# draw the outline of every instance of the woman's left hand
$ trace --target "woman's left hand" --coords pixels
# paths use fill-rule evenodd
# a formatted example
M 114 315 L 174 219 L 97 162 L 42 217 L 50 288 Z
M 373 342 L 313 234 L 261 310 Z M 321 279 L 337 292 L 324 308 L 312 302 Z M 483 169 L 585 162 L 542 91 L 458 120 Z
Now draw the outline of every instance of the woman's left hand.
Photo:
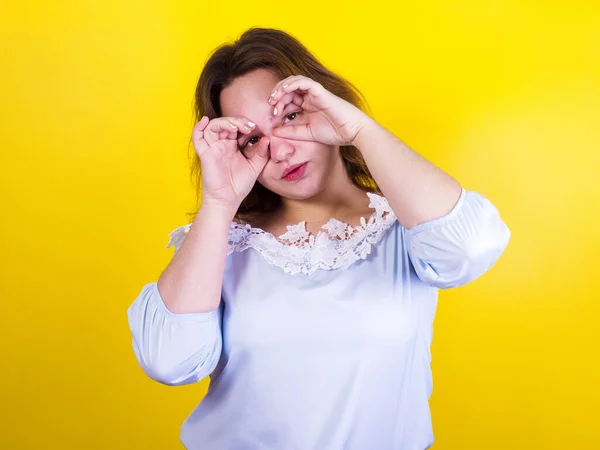
M 306 116 L 299 126 L 293 123 L 277 127 L 273 131 L 274 136 L 298 140 L 308 140 L 315 141 L 330 145 L 352 145 L 366 121 L 370 119 L 368 115 L 355 106 L 325 89 L 322 85 L 307 77 L 301 76 L 292 76 L 278 82 L 268 102 L 273 108 L 273 116 L 281 116 L 284 112 L 289 113 L 287 108 L 291 103 L 302 109 L 302 114 Z

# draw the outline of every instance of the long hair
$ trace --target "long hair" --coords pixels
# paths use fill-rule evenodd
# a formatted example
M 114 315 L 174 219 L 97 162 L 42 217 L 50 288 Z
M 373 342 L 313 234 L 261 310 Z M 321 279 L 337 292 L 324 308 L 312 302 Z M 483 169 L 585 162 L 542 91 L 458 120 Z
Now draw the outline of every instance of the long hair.
M 289 34 L 276 29 L 252 28 L 244 32 L 235 43 L 221 45 L 211 55 L 202 71 L 195 90 L 194 107 L 194 117 L 196 124 L 204 115 L 211 119 L 222 116 L 219 99 L 222 90 L 227 87 L 237 78 L 259 68 L 270 70 L 282 79 L 294 75 L 302 75 L 317 81 L 326 89 L 364 111 L 368 110 L 367 103 L 358 89 L 351 83 L 327 69 L 295 38 Z M 247 221 L 252 218 L 276 210 L 281 202 L 281 197 L 257 182 L 238 208 L 236 217 Z M 352 146 L 340 146 L 340 152 L 346 171 L 354 184 L 365 191 L 381 193 L 366 164 L 359 150 Z M 201 167 L 200 160 L 192 146 L 190 150 L 191 168 L 191 178 L 195 186 L 197 195 L 195 211 L 187 214 L 193 219 L 199 210 L 201 199 Z

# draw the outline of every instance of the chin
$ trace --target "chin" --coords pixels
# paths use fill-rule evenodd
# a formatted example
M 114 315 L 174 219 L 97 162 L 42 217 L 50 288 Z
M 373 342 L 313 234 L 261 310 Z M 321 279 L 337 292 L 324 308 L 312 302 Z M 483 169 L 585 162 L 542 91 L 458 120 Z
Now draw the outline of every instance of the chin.
M 309 179 L 303 179 L 296 183 L 290 183 L 284 180 L 278 181 L 274 183 L 270 183 L 267 185 L 263 184 L 266 188 L 284 198 L 295 200 L 302 200 L 311 198 L 321 192 L 320 183 L 316 183 Z

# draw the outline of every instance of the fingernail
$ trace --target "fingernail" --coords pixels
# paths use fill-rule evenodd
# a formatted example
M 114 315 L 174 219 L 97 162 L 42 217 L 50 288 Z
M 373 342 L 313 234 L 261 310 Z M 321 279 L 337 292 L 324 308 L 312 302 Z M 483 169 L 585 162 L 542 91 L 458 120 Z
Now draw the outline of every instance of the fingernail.
M 277 109 L 275 106 L 273 113 L 273 115 L 277 115 Z
M 271 97 L 275 96 L 277 92 L 276 89 L 271 95 Z
M 289 86 L 290 85 L 287 84 L 283 85 L 283 88 L 285 88 Z
M 255 125 L 256 124 L 250 121 L 248 121 L 248 125 L 251 127 L 254 127 Z
M 230 125 L 232 128 L 236 128 L 238 127 L 234 124 L 230 124 Z

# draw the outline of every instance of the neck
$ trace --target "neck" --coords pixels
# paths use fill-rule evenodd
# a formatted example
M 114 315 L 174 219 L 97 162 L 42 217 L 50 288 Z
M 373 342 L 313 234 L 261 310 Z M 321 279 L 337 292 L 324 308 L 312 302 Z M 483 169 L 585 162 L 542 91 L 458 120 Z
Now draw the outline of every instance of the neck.
M 342 182 L 338 181 L 328 183 L 327 187 L 317 194 L 308 199 L 298 200 L 282 198 L 282 203 L 280 211 L 281 216 L 289 223 L 298 223 L 303 221 L 307 223 L 323 223 L 332 218 L 340 220 L 347 217 L 352 216 L 368 207 L 368 199 L 365 192 L 361 189 L 354 185 L 347 175 L 345 170 L 343 170 L 345 176 Z

